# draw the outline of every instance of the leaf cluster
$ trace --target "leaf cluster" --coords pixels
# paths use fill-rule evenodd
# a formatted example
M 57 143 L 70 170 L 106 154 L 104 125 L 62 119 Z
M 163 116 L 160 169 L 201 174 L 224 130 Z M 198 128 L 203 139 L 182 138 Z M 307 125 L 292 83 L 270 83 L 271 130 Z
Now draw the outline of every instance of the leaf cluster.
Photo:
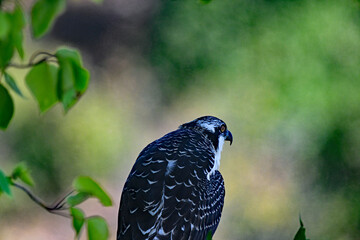
M 108 194 L 101 188 L 99 184 L 89 177 L 85 176 L 80 176 L 73 181 L 73 186 L 77 193 L 75 195 L 69 196 L 66 200 L 70 207 L 70 213 L 72 217 L 72 221 L 77 237 L 79 237 L 82 230 L 86 223 L 87 228 L 88 238 L 90 240 L 104 240 L 108 239 L 109 233 L 108 227 L 106 221 L 102 217 L 98 216 L 85 217 L 84 212 L 80 209 L 75 207 L 86 200 L 91 197 L 97 198 L 103 206 L 111 206 L 112 202 Z
M 51 56 L 50 60 L 55 59 L 57 65 L 53 64 L 52 62 L 44 61 L 38 64 L 31 69 L 25 77 L 26 83 L 28 87 L 38 102 L 39 106 L 41 112 L 45 112 L 55 104 L 60 101 L 67 112 L 77 101 L 87 88 L 89 79 L 89 73 L 82 65 L 81 57 L 76 50 L 65 48 L 60 48 L 55 54 Z
M 74 180 L 73 185 L 74 190 L 64 198 L 63 198 L 56 202 L 54 206 L 49 206 L 44 203 L 23 186 L 19 185 L 16 181 L 19 180 L 29 186 L 34 186 L 34 182 L 30 174 L 28 169 L 24 163 L 20 163 L 13 169 L 12 173 L 8 176 L 0 169 L 0 194 L 4 193 L 10 197 L 13 198 L 11 187 L 16 187 L 26 192 L 30 196 L 33 201 L 51 213 L 56 213 L 65 211 L 69 213 L 68 215 L 59 214 L 63 216 L 69 216 L 72 220 L 72 225 L 75 231 L 77 239 L 79 238 L 83 228 L 86 226 L 88 238 L 90 240 L 106 240 L 109 236 L 109 231 L 107 223 L 105 219 L 99 216 L 92 216 L 86 217 L 84 212 L 77 206 L 90 198 L 97 198 L 103 206 L 112 206 L 112 201 L 110 197 L 100 185 L 90 177 L 84 176 L 79 176 Z
M 19 180 L 20 180 L 24 183 L 30 186 L 34 186 L 34 182 L 32 178 L 28 169 L 24 163 L 20 163 L 13 169 L 12 173 L 8 176 L 6 176 L 4 172 L 0 169 L 0 194 L 3 193 L 7 194 L 10 197 L 12 197 L 12 193 L 9 186 L 13 185 L 14 181 Z
M 24 95 L 18 86 L 15 79 L 9 74 L 8 69 L 12 67 L 19 68 L 29 68 L 29 72 L 26 76 L 26 84 L 29 89 L 37 101 L 41 112 L 45 112 L 57 102 L 62 103 L 65 113 L 74 105 L 85 91 L 87 87 L 90 76 L 88 70 L 83 67 L 82 61 L 79 52 L 74 49 L 66 48 L 60 48 L 54 55 L 46 52 L 39 52 L 33 55 L 27 64 L 18 64 L 11 62 L 16 52 L 22 61 L 24 58 L 23 42 L 24 38 L 23 32 L 26 26 L 29 25 L 34 38 L 41 38 L 50 30 L 56 19 L 66 8 L 66 0 L 37 0 L 32 6 L 28 17 L 21 5 L 17 2 L 8 1 L 4 2 L 0 1 L 0 111 L 0 129 L 5 130 L 8 126 L 14 114 L 14 102 L 10 90 L 19 96 L 24 97 Z M 96 0 L 92 2 L 100 3 L 102 1 Z M 5 4 L 11 5 L 5 7 Z
M 50 30 L 56 19 L 66 8 L 66 0 L 36 0 L 32 6 L 28 16 L 18 1 L 0 1 L 0 129 L 5 130 L 8 126 L 14 114 L 14 102 L 10 91 L 24 98 L 22 90 L 18 86 L 17 82 L 8 71 L 9 67 L 20 68 L 30 68 L 24 80 L 28 88 L 38 103 L 41 112 L 45 112 L 57 103 L 61 103 L 66 112 L 75 104 L 86 90 L 88 85 L 90 75 L 87 69 L 83 67 L 81 56 L 77 50 L 69 48 L 60 48 L 53 54 L 45 52 L 39 52 L 31 56 L 27 64 L 19 64 L 11 62 L 16 52 L 22 61 L 25 57 L 23 46 L 23 32 L 28 23 L 34 38 L 41 38 Z M 106 221 L 100 216 L 85 217 L 84 212 L 76 206 L 91 197 L 98 198 L 103 206 L 111 206 L 112 202 L 108 194 L 93 180 L 89 177 L 78 177 L 74 182 L 74 191 L 50 207 L 25 187 L 17 183 L 18 179 L 29 186 L 33 186 L 34 182 L 27 167 L 21 163 L 15 167 L 8 177 L 0 168 L 0 195 L 4 193 L 12 198 L 11 187 L 16 187 L 23 191 L 37 204 L 50 212 L 65 216 L 71 217 L 76 234 L 78 238 L 85 223 L 87 227 L 88 239 L 92 240 L 99 239 L 108 239 L 109 233 Z M 64 210 L 69 211 L 69 215 L 57 213 Z M 103 0 L 91 0 L 96 3 L 101 3 Z

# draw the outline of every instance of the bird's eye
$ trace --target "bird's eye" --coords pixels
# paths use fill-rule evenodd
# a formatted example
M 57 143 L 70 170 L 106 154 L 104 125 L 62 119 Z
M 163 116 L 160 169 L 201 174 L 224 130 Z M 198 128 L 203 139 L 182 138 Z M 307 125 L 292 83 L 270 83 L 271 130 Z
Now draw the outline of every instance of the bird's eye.
M 220 129 L 221 133 L 225 132 L 226 128 L 225 125 L 222 125 Z

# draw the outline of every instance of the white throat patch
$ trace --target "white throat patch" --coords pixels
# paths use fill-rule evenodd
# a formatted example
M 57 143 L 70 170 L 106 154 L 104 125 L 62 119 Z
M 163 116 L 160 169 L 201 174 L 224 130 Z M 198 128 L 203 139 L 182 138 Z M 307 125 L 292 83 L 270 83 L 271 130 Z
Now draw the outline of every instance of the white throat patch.
M 210 176 L 214 173 L 215 173 L 215 171 L 219 169 L 220 165 L 221 153 L 225 139 L 225 137 L 224 136 L 220 136 L 219 139 L 217 151 L 215 151 L 215 156 L 213 168 L 211 170 L 207 175 L 207 179 L 210 180 Z

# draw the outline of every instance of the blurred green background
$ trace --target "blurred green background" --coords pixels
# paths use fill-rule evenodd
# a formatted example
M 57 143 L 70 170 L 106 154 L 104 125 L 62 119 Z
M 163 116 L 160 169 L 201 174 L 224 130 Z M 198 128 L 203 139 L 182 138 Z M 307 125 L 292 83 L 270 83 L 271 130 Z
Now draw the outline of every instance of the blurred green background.
M 22 161 L 28 164 L 36 183 L 35 192 L 50 203 L 66 191 L 76 175 L 88 175 L 100 181 L 111 194 L 116 205 L 110 208 L 102 208 L 95 200 L 83 206 L 87 213 L 104 215 L 110 225 L 112 238 L 115 238 L 118 202 L 124 182 L 139 152 L 150 142 L 177 128 L 181 124 L 204 115 L 213 115 L 225 120 L 234 137 L 234 145 L 224 147 L 220 169 L 225 179 L 226 195 L 223 216 L 214 239 L 244 239 L 251 240 L 292 239 L 299 226 L 298 217 L 300 212 L 307 229 L 307 238 L 314 239 L 356 240 L 360 235 L 360 6 L 356 0 L 335 1 L 329 0 L 215 0 L 206 6 L 194 0 L 169 1 L 151 0 L 106 0 L 101 6 L 85 1 L 71 1 L 67 11 L 58 20 L 49 35 L 40 41 L 27 41 L 28 56 L 38 48 L 53 52 L 60 44 L 79 48 L 92 77 L 89 89 L 79 103 L 65 117 L 59 105 L 42 116 L 28 90 L 25 100 L 14 95 L 16 112 L 8 130 L 0 133 L 0 161 L 2 169 L 10 171 L 15 164 Z M 2 196 L 0 200 L 0 239 L 73 239 L 70 221 L 47 213 L 34 204 L 21 192 L 15 191 L 15 201 Z M 22 79 L 26 71 L 17 70 L 10 72 L 18 79 Z

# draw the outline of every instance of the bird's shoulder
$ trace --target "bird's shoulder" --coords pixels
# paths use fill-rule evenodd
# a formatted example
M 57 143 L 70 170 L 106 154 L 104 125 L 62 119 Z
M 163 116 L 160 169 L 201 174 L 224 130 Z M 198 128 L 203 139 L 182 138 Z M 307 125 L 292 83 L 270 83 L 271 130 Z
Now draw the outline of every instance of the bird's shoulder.
M 214 149 L 210 141 L 202 134 L 194 130 L 181 128 L 169 133 L 147 145 L 140 153 L 136 160 L 131 173 L 150 165 L 154 166 L 157 165 L 168 164 L 168 160 L 178 160 L 178 163 L 190 164 L 193 163 L 205 164 L 213 161 L 214 156 Z M 201 166 L 205 168 L 205 165 Z
M 146 193 L 151 189 L 153 193 L 157 192 L 162 193 L 164 184 L 170 188 L 176 185 L 176 190 L 180 189 L 190 184 L 195 187 L 206 188 L 207 175 L 212 169 L 214 162 L 214 152 L 209 141 L 204 136 L 197 132 L 189 129 L 178 129 L 149 144 L 139 155 L 129 175 L 124 187 L 124 191 L 130 193 L 135 192 L 131 194 L 134 198 L 141 199 L 152 197 Z
M 187 152 L 192 153 L 199 152 L 203 153 L 207 152 L 212 155 L 213 151 L 213 147 L 210 141 L 200 132 L 189 129 L 181 128 L 167 134 L 160 138 L 154 141 L 144 148 L 139 155 L 138 159 L 145 155 L 157 152 L 176 153 L 182 154 L 182 152 Z

